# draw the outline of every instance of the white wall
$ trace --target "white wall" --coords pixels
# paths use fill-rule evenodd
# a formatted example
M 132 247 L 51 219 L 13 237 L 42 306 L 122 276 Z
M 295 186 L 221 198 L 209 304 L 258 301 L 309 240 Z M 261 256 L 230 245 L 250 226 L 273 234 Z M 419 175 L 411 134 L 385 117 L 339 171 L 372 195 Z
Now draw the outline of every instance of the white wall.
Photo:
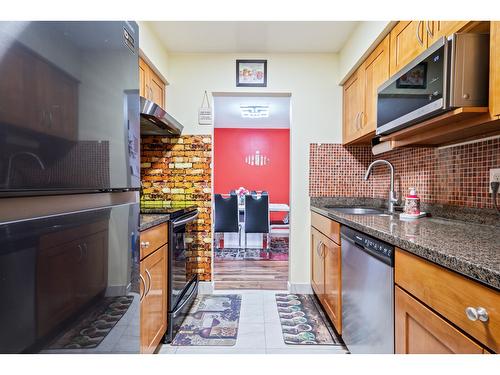
M 342 82 L 349 77 L 352 72 L 357 68 L 359 62 L 364 60 L 385 36 L 393 26 L 394 22 L 388 21 L 364 21 L 359 23 L 359 24 L 348 39 L 339 53 L 339 82 Z
M 156 34 L 148 24 L 148 22 L 142 21 L 137 21 L 139 28 L 139 46 L 143 56 L 162 78 L 168 82 L 169 82 L 169 73 L 168 69 L 169 61 L 169 57 L 165 48 Z
M 212 127 L 197 125 L 197 110 L 201 103 L 204 90 L 211 92 L 282 92 L 291 93 L 292 120 L 291 125 L 291 226 L 290 269 L 290 283 L 309 283 L 310 269 L 309 231 L 310 221 L 308 188 L 309 178 L 309 144 L 313 142 L 322 142 L 337 143 L 341 141 L 341 89 L 338 85 L 338 56 L 334 54 L 169 54 L 169 83 L 166 106 L 169 112 L 185 126 L 184 134 L 212 134 Z M 235 84 L 236 58 L 259 58 L 268 60 L 268 88 L 237 88 Z

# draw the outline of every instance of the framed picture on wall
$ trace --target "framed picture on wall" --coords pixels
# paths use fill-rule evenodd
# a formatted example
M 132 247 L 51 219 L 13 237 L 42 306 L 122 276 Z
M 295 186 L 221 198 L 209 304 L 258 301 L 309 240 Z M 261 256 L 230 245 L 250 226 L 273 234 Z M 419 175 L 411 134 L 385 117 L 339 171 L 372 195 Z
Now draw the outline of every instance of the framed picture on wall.
M 236 59 L 236 87 L 267 87 L 267 60 L 246 60 Z

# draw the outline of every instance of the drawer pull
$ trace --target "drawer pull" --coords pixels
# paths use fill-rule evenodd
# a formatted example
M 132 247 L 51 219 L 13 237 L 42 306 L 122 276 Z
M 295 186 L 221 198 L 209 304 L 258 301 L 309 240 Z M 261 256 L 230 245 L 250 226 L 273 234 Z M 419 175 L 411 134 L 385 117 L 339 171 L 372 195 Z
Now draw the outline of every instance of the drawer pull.
M 489 318 L 488 313 L 486 309 L 482 307 L 478 307 L 477 309 L 473 307 L 467 307 L 465 310 L 467 316 L 469 320 L 474 321 L 475 321 L 479 320 L 483 322 L 487 322 Z
M 141 247 L 145 248 L 149 247 L 150 243 L 147 241 L 145 242 L 141 242 Z

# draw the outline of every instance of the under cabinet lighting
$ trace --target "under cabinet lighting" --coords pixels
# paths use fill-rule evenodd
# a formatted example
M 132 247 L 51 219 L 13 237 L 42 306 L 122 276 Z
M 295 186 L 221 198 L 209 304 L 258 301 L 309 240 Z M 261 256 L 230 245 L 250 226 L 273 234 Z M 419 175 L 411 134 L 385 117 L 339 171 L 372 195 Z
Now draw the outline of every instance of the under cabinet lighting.
M 242 119 L 243 118 L 265 118 L 269 117 L 269 106 L 267 105 L 240 105 L 240 110 Z

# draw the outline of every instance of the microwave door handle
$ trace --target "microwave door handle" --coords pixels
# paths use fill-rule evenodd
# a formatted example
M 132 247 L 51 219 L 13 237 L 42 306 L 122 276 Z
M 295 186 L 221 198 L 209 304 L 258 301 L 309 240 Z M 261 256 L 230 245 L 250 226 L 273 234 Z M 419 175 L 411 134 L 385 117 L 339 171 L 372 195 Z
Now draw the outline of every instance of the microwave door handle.
M 423 48 L 423 40 L 420 36 L 420 25 L 421 25 L 423 21 L 418 21 L 418 23 L 416 29 L 416 36 L 419 43 Z

